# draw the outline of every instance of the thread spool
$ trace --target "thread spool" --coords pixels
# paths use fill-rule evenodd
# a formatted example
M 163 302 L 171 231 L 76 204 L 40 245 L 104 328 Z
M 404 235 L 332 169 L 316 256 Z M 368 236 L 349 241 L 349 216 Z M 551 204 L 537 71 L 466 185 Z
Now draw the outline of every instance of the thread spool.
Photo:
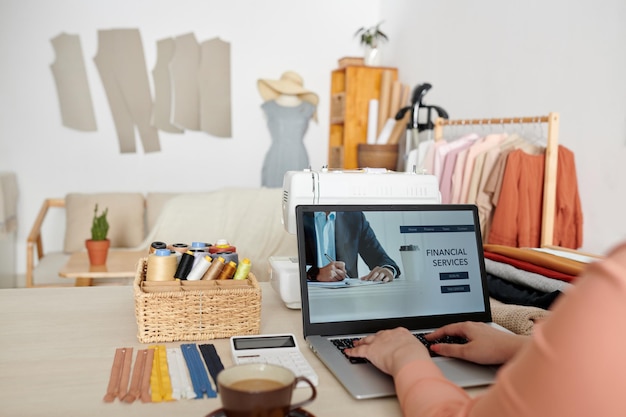
M 235 253 L 236 251 L 236 247 L 229 244 L 227 240 L 225 239 L 219 239 L 216 243 L 215 245 L 209 247 L 208 249 L 211 254 L 217 254 L 226 252 L 230 252 Z
M 208 269 L 202 278 L 204 280 L 209 280 L 216 279 L 221 272 L 225 265 L 224 258 L 218 257 L 217 259 L 213 259 Z
M 194 253 L 199 251 L 203 252 L 207 251 L 210 245 L 204 242 L 200 242 L 194 241 L 189 249 L 190 251 L 194 252 Z
M 224 258 L 226 264 L 227 263 L 232 261 L 237 264 L 239 263 L 238 254 L 233 252 L 220 252 L 222 253 L 211 254 L 212 258 L 215 258 L 220 256 Z
M 232 278 L 237 268 L 237 264 L 235 262 L 231 261 L 227 263 L 226 263 L 217 278 L 219 280 L 224 280 Z
M 188 249 L 194 254 L 195 258 L 193 267 L 194 266 L 195 267 L 199 262 L 208 252 L 209 245 L 207 243 L 203 242 L 192 242 L 191 247 Z
M 159 241 L 155 241 L 151 243 L 149 250 L 149 254 L 155 253 L 157 249 L 167 249 L 167 247 L 166 243 Z
M 182 254 L 178 263 L 178 265 L 174 275 L 174 277 L 180 279 L 185 280 L 192 269 L 195 259 L 194 254 L 190 251 L 186 251 L 188 252 Z
M 187 280 L 191 281 L 200 280 L 206 272 L 210 266 L 212 262 L 210 256 L 206 255 L 196 264 L 195 264 L 187 276 Z
M 175 243 L 171 245 L 170 245 L 169 249 L 173 251 L 181 254 L 187 252 L 189 245 L 185 243 Z
M 167 249 L 157 249 L 154 253 L 149 254 L 147 262 L 146 281 L 173 281 L 177 266 L 177 257 Z
M 246 279 L 250 271 L 251 267 L 251 263 L 249 259 L 248 258 L 244 258 L 237 266 L 236 272 L 235 273 L 233 277 L 234 280 L 242 280 Z

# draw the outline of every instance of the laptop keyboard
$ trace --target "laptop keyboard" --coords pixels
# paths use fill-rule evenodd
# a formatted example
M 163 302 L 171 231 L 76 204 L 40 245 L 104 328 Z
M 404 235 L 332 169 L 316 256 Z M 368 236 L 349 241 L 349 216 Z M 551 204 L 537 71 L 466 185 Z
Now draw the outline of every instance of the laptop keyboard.
M 439 356 L 430 350 L 430 346 L 434 344 L 443 343 L 464 344 L 468 342 L 467 339 L 456 336 L 447 336 L 433 341 L 429 341 L 424 337 L 429 333 L 416 333 L 412 334 L 428 349 L 431 357 Z M 351 357 L 345 353 L 345 349 L 352 348 L 354 342 L 360 338 L 342 338 L 340 339 L 330 339 L 333 343 L 344 355 L 352 363 L 366 363 L 369 361 L 365 358 Z

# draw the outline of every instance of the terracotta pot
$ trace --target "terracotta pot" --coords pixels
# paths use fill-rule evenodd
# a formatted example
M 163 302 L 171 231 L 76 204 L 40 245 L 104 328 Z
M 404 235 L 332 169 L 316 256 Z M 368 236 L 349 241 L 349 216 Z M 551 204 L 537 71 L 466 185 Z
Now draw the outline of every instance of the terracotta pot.
M 108 252 L 110 245 L 110 240 L 108 239 L 95 241 L 95 240 L 88 239 L 85 242 L 90 262 L 90 264 L 96 266 L 101 265 L 105 265 L 106 263 Z

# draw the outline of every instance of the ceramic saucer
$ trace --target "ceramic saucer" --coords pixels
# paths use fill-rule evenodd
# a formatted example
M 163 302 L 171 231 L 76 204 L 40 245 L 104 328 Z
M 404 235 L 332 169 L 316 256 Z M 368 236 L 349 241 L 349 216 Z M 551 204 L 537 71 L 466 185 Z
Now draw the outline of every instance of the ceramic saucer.
M 315 417 L 314 415 L 307 411 L 301 408 L 297 408 L 297 409 L 291 411 L 288 415 L 288 417 Z M 222 409 L 218 409 L 206 415 L 205 417 L 225 417 L 225 415 Z

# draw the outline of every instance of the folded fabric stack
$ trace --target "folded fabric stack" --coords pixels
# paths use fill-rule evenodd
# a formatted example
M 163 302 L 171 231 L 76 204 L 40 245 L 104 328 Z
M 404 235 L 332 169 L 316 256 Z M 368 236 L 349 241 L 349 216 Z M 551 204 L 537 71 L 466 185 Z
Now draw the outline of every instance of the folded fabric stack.
M 530 248 L 518 248 L 492 244 L 484 244 L 485 265 L 489 292 L 492 302 L 492 313 L 494 321 L 519 334 L 530 334 L 536 321 L 545 317 L 549 314 L 548 310 L 557 298 L 570 287 L 575 279 L 587 267 L 585 262 L 571 259 L 551 253 Z

